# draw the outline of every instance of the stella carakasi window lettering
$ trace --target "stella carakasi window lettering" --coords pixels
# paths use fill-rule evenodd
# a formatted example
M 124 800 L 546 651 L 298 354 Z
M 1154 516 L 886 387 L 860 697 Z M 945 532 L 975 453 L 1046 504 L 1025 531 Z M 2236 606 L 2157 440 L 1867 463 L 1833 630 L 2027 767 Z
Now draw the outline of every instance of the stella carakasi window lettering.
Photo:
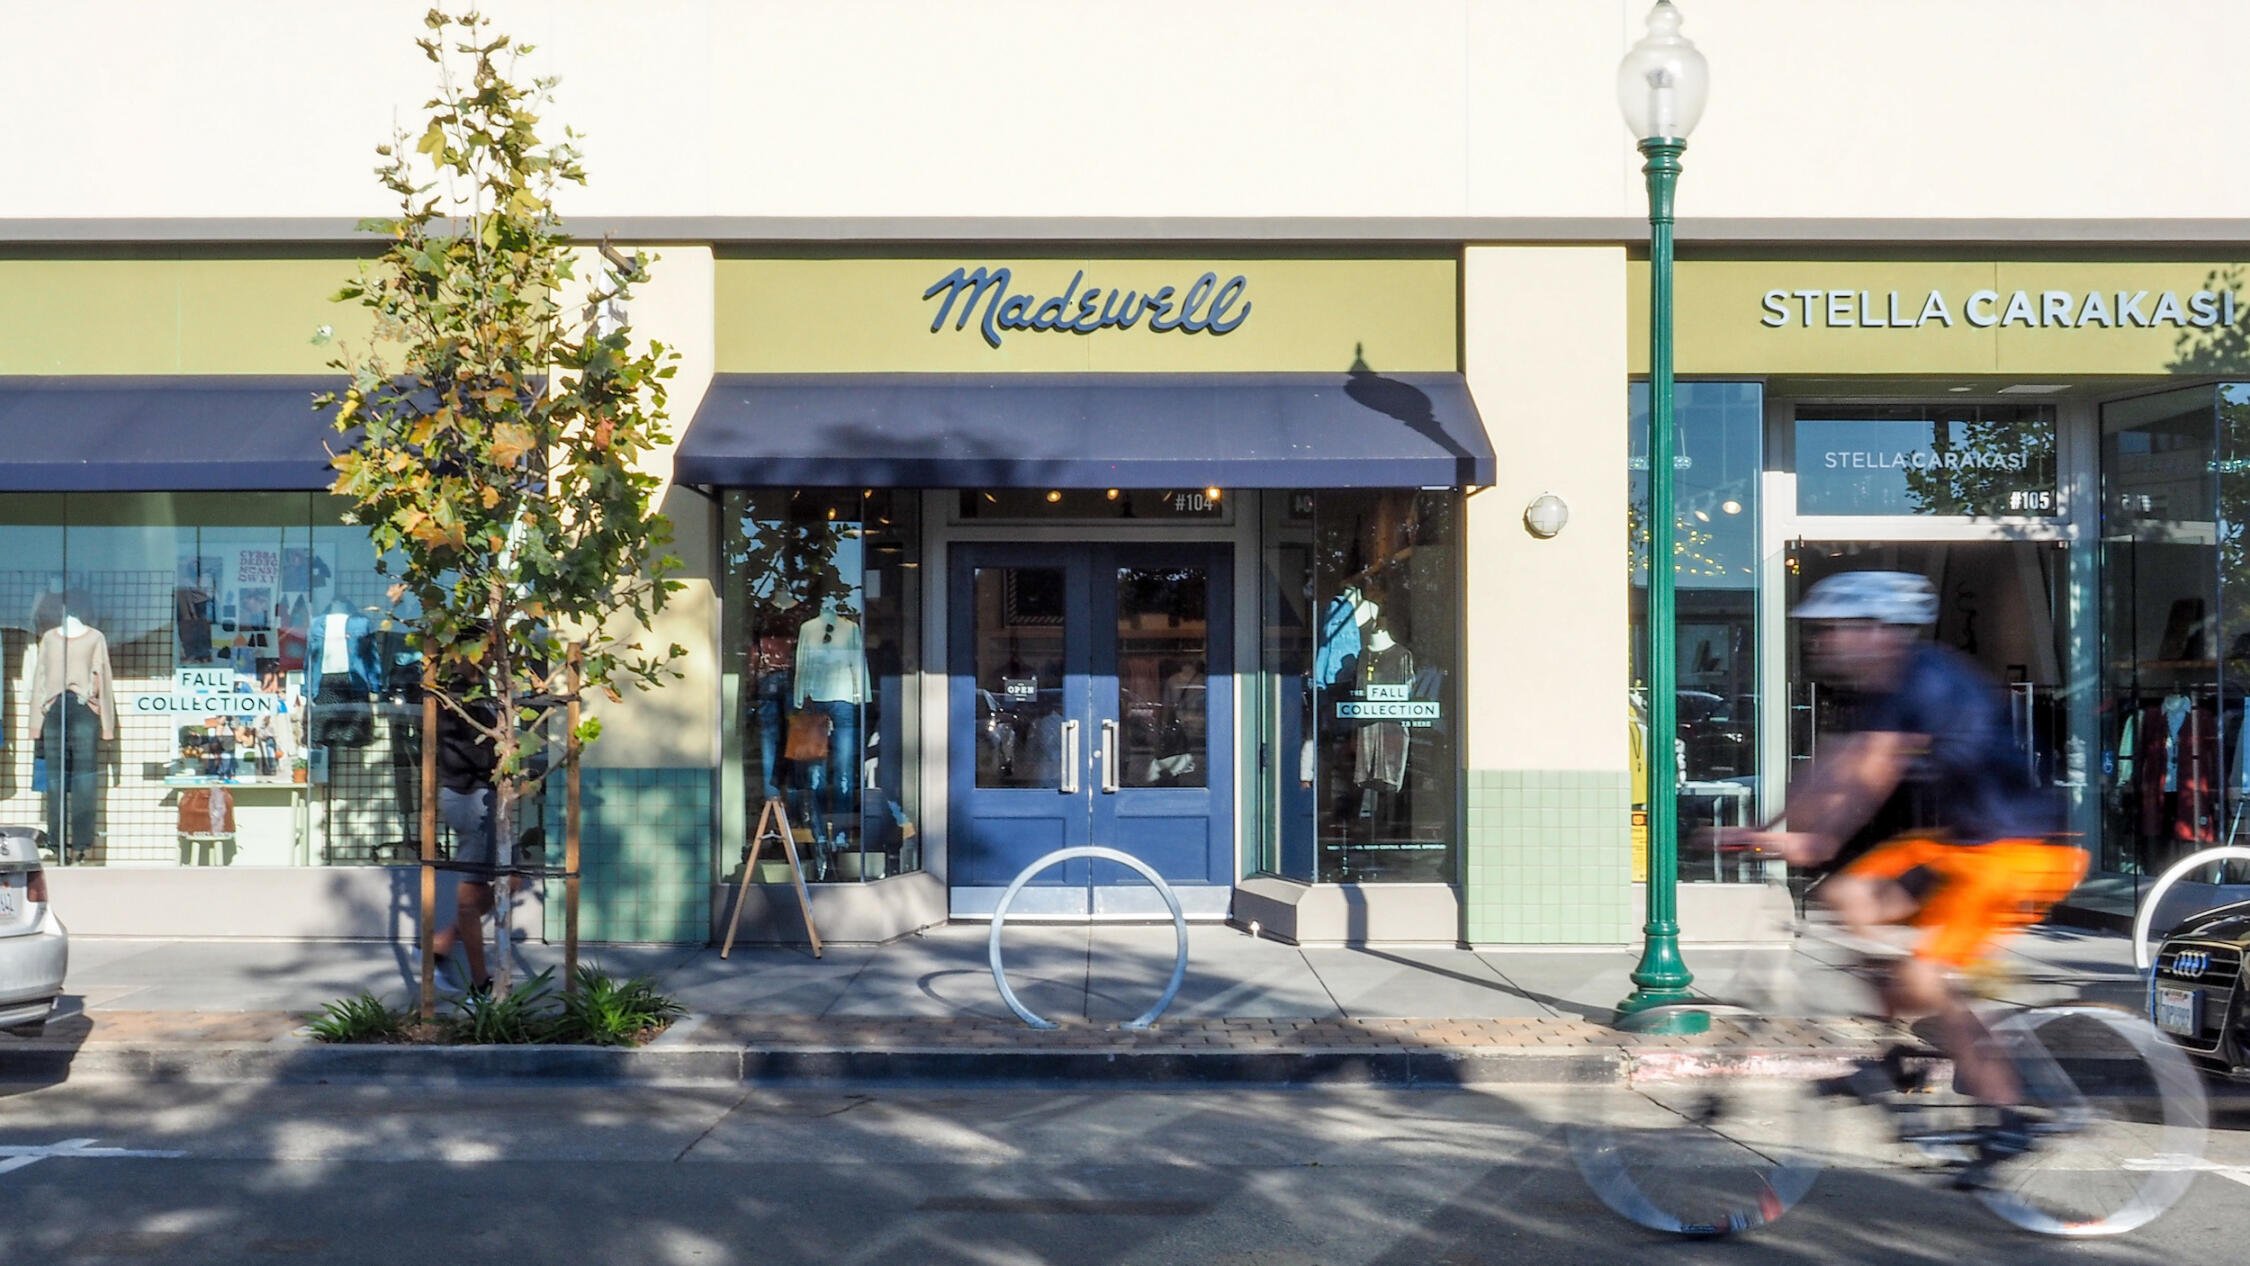
M 1924 292 L 1810 289 L 1773 289 L 1762 295 L 1760 324 L 1770 328 L 1915 328 L 1925 326 L 1954 327 L 1957 320 L 1975 328 L 2213 328 L 2236 325 L 2239 299 L 2235 291 L 2113 290 L 1978 290 L 1952 298 L 1939 288 Z

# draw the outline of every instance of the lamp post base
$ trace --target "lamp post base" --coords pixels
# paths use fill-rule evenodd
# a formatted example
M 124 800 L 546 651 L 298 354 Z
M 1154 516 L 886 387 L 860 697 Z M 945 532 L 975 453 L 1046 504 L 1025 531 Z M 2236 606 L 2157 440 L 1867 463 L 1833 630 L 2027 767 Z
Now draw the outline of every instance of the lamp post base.
M 1618 1005 L 1616 1027 L 1635 1032 L 1680 1035 L 1707 1032 L 1711 1016 L 1699 1007 L 1701 1001 L 1688 988 L 1693 979 L 1678 951 L 1676 928 L 1646 928 L 1643 958 L 1630 977 L 1638 988 Z

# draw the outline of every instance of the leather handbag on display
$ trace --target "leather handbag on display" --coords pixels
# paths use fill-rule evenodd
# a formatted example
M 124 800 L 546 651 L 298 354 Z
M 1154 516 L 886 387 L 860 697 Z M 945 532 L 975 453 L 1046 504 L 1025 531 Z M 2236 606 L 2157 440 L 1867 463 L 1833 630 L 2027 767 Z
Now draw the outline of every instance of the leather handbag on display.
M 833 722 L 831 717 L 821 712 L 798 711 L 789 716 L 783 754 L 788 760 L 800 762 L 823 760 L 829 755 Z
M 236 831 L 231 793 L 224 787 L 184 789 L 178 796 L 177 825 L 178 833 L 192 835 L 233 835 Z

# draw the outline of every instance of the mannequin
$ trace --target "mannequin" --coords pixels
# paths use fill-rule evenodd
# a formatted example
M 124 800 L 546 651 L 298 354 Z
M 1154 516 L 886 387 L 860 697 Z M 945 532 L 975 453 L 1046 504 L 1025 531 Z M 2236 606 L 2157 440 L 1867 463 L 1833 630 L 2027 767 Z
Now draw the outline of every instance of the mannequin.
M 100 742 L 115 740 L 116 718 L 113 679 L 106 637 L 77 614 L 87 606 L 82 595 L 64 595 L 62 620 L 40 637 L 30 678 L 32 739 L 47 762 L 46 818 L 50 839 L 73 861 L 85 861 L 93 849 L 99 792 L 97 774 Z
M 797 706 L 827 713 L 832 724 L 826 764 L 811 771 L 815 823 L 824 845 L 847 847 L 849 842 L 831 835 L 825 816 L 827 809 L 844 810 L 855 803 L 859 706 L 866 699 L 867 685 L 863 636 L 858 625 L 842 614 L 836 595 L 826 595 L 817 614 L 798 628 L 793 699 Z
M 189 582 L 174 588 L 174 610 L 176 633 L 180 648 L 180 662 L 184 664 L 210 663 L 214 658 L 212 638 L 214 596 L 202 571 L 196 567 Z
M 1356 735 L 1354 777 L 1359 786 L 1370 790 L 1396 792 L 1403 787 L 1407 755 L 1407 732 L 1403 723 L 1395 721 L 1373 721 L 1361 726 Z M 1371 623 L 1362 660 L 1360 677 L 1364 686 L 1409 684 L 1414 677 L 1414 659 L 1411 651 L 1394 640 L 1387 625 L 1379 619 Z
M 747 705 L 759 739 L 759 763 L 762 793 L 768 799 L 781 796 L 776 770 L 783 744 L 784 715 L 793 701 L 793 671 L 797 650 L 797 622 L 793 617 L 795 605 L 786 609 L 766 611 L 758 622 L 746 651 Z
M 1380 615 L 1380 604 L 1366 597 L 1359 586 L 1347 584 L 1331 602 L 1322 617 L 1320 637 L 1316 647 L 1313 680 L 1317 687 L 1328 687 L 1347 682 L 1353 675 L 1363 642 L 1362 630 Z
M 332 598 L 322 616 L 312 622 L 307 635 L 306 657 L 311 685 L 311 742 L 361 747 L 372 739 L 372 711 L 362 706 L 380 691 L 385 679 L 377 651 L 377 641 L 370 620 L 340 597 Z

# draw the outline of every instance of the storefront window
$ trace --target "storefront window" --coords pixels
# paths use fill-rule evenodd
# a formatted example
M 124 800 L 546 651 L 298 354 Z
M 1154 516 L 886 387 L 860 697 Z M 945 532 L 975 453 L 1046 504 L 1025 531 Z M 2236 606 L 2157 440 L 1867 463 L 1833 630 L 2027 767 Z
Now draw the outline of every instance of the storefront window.
M 1328 883 L 1456 881 L 1460 823 L 1457 691 L 1460 647 L 1459 495 L 1448 491 L 1341 490 L 1269 494 L 1265 512 L 1263 652 L 1275 693 L 1264 750 L 1278 754 L 1279 789 L 1260 866 L 1286 876 Z
M 908 686 L 919 659 L 921 570 L 917 507 L 914 495 L 860 491 L 757 490 L 728 493 L 726 520 L 726 648 L 735 691 L 740 758 L 727 781 L 739 784 L 746 825 L 754 826 L 769 799 L 785 810 L 809 881 L 863 882 L 921 868 L 916 785 L 905 776 L 919 708 Z M 787 864 L 770 844 L 761 857 L 761 870 Z
M 2202 387 L 2114 403 L 2103 407 L 2103 692 L 2100 763 L 2103 827 L 2096 863 L 2105 871 L 2154 874 L 2191 851 L 2237 838 L 2250 780 L 2242 765 L 2243 686 L 2250 681 L 2250 560 L 2241 531 L 2250 518 L 2250 385 Z
M 2056 417 L 2049 405 L 1801 407 L 1796 414 L 1795 439 L 1798 512 L 1806 515 L 2051 516 L 2057 512 Z
M 413 855 L 419 768 L 400 754 L 416 749 L 376 716 L 404 640 L 365 530 L 344 526 L 331 499 L 304 493 L 47 495 L 12 498 L 0 523 L 0 670 L 7 674 L 6 747 L 0 759 L 0 821 L 40 827 L 64 863 L 122 866 L 324 864 L 405 860 Z M 330 661 L 346 666 L 331 678 L 317 675 Z
M 1679 879 L 1709 881 L 1748 878 L 1728 869 L 1728 861 L 1699 846 L 1696 827 L 1742 824 L 1754 819 L 1758 794 L 1758 670 L 1755 635 L 1763 420 L 1762 388 L 1752 383 L 1694 382 L 1676 385 L 1674 448 L 1677 741 Z M 1647 763 L 1659 755 L 1647 732 L 1648 387 L 1636 382 L 1630 390 L 1629 503 L 1631 653 L 1629 725 L 1634 769 L 1636 877 L 1645 873 Z

